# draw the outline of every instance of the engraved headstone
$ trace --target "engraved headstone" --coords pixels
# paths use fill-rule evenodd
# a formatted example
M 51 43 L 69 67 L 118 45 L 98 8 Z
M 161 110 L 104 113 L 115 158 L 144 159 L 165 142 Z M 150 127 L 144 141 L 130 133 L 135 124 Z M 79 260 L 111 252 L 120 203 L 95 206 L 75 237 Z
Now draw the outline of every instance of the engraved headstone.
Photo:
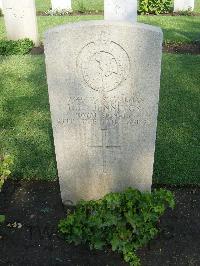
M 5 25 L 6 25 L 7 37 L 8 39 L 15 40 L 27 38 L 31 39 L 37 46 L 38 42 L 38 38 L 37 21 L 36 14 L 35 1 L 33 0 L 3 0 L 4 13 Z
M 129 22 L 134 23 L 137 21 L 137 0 L 104 0 L 104 19 L 107 20 L 127 21 L 131 21 Z
M 162 45 L 162 33 L 159 28 L 138 23 L 134 24 L 127 22 L 90 21 L 60 26 L 50 30 L 46 33 L 45 44 L 46 66 L 53 131 L 61 193 L 64 204 L 75 203 L 81 199 L 87 200 L 100 198 L 111 191 L 120 191 L 130 186 L 147 191 L 151 190 L 156 133 L 160 80 Z
M 71 10 L 72 8 L 71 4 L 71 0 L 51 0 L 52 8 L 52 10 Z
M 194 9 L 194 0 L 174 0 L 174 12 L 185 11 L 190 11 L 188 10 L 193 11 Z

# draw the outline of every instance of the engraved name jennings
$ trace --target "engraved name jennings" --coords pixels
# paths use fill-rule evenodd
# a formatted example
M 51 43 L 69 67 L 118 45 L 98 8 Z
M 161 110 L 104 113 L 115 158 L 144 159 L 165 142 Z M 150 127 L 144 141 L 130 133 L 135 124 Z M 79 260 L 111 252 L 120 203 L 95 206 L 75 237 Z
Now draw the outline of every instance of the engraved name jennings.
M 64 110 L 57 120 L 56 124 L 59 125 L 82 124 L 92 124 L 94 125 L 98 123 L 99 120 L 104 121 L 105 124 L 113 127 L 117 126 L 121 123 L 129 125 L 135 125 L 143 123 L 144 124 L 149 123 L 143 119 L 139 119 L 141 110 L 144 100 L 139 95 L 134 95 L 131 97 L 123 96 L 116 97 L 110 97 L 104 100 L 100 98 L 90 97 L 67 97 Z

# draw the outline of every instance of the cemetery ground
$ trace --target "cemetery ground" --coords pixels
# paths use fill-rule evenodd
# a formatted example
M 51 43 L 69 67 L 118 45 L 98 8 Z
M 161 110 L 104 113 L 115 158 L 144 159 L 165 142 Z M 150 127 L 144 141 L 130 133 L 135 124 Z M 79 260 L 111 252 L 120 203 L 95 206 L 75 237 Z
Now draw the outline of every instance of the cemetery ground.
M 65 215 L 60 199 L 58 182 L 53 180 L 56 175 L 56 170 L 48 100 L 44 61 L 44 56 L 26 56 L 1 57 L 1 74 L 4 78 L 1 82 L 1 140 L 5 149 L 15 156 L 14 178 L 39 179 L 43 181 L 27 182 L 21 181 L 15 182 L 11 181 L 7 182 L 0 196 L 0 206 L 1 212 L 6 214 L 7 220 L 5 226 L 1 226 L 0 231 L 1 238 L 0 243 L 1 250 L 0 261 L 2 265 L 126 265 L 119 256 L 109 251 L 103 252 L 91 251 L 86 247 L 76 247 L 67 245 L 56 233 L 57 222 Z M 151 242 L 149 247 L 140 250 L 138 254 L 142 260 L 142 265 L 199 265 L 200 261 L 199 252 L 199 203 L 198 155 L 197 150 L 198 142 L 197 138 L 199 129 L 197 114 L 199 99 L 199 56 L 164 54 L 163 63 L 163 72 L 161 82 L 161 95 L 154 177 L 154 183 L 162 183 L 177 184 L 179 187 L 170 189 L 176 193 L 176 209 L 165 214 L 160 223 L 161 232 L 157 239 Z M 197 186 L 180 188 L 181 184 L 192 184 Z M 14 222 L 21 224 L 22 228 L 17 227 Z M 52 182 L 43 182 L 48 180 Z
M 56 170 L 52 133 L 48 100 L 47 86 L 45 72 L 44 55 L 39 55 L 33 56 L 28 55 L 24 56 L 17 56 L 1 57 L 1 61 L 0 72 L 3 79 L 1 79 L 1 117 L 1 141 L 3 148 L 15 157 L 14 176 L 18 178 L 29 179 L 51 180 L 57 175 Z M 199 92 L 200 76 L 198 75 L 200 68 L 199 64 L 200 56 L 184 55 L 164 54 L 163 57 L 160 100 L 157 141 L 156 146 L 156 154 L 154 174 L 154 179 L 161 183 L 188 184 L 199 184 L 198 167 L 198 152 L 196 148 L 198 145 L 198 137 L 199 125 L 197 112 L 199 101 Z
M 161 27 L 164 33 L 164 43 L 192 43 L 199 40 L 200 17 L 194 16 L 139 16 L 138 19 L 139 22 L 153 25 Z M 48 28 L 54 27 L 61 24 L 68 23 L 78 22 L 84 20 L 101 20 L 103 17 L 100 15 L 87 15 L 81 16 L 37 16 L 38 21 L 39 33 L 40 39 L 42 42 L 44 33 Z M 0 17 L 0 39 L 6 39 L 6 32 L 3 20 L 3 17 Z
M 11 265 L 15 266 L 28 265 L 43 265 L 47 266 L 51 265 L 88 266 L 107 266 L 123 266 L 127 265 L 123 260 L 121 256 L 108 250 L 104 251 L 90 251 L 87 246 L 81 246 L 67 245 L 60 235 L 57 232 L 57 223 L 66 215 L 61 202 L 58 181 L 47 182 L 41 181 L 28 182 L 20 181 L 19 182 L 7 181 L 0 196 L 0 210 L 7 215 L 7 220 L 5 225 L 0 226 L 0 265 Z M 163 266 L 170 265 L 198 266 L 200 263 L 199 249 L 200 243 L 199 233 L 200 227 L 199 219 L 200 215 L 199 205 L 200 207 L 200 187 L 185 187 L 179 188 L 165 187 L 175 192 L 176 207 L 174 211 L 167 211 L 161 219 L 159 224 L 160 232 L 158 236 L 146 247 L 139 250 L 136 254 L 140 257 L 142 266 L 163 265 Z
M 6 183 L 0 196 L 0 212 L 6 215 L 6 223 L 0 226 L 0 265 L 111 265 L 115 266 L 126 265 L 119 255 L 113 253 L 109 250 L 105 251 L 90 251 L 86 246 L 79 246 L 67 245 L 57 233 L 57 222 L 66 215 L 61 202 L 58 183 L 49 108 L 44 59 L 44 55 L 18 56 L 0 57 L 0 85 L 0 148 L 14 156 L 15 161 L 12 178 Z M 137 251 L 143 265 L 200 265 L 200 240 L 199 236 L 200 226 L 200 203 L 199 156 L 198 152 L 199 142 L 198 138 L 200 129 L 198 113 L 199 107 L 200 61 L 200 55 L 180 54 L 172 54 L 164 53 L 163 57 L 158 125 L 154 171 L 154 187 L 165 187 L 175 192 L 176 202 L 176 210 L 166 212 L 159 223 L 160 233 L 156 239 L 151 242 L 149 246 Z M 139 21 L 160 26 L 164 30 L 164 42 L 189 45 L 199 40 L 200 17 L 190 16 L 171 17 L 167 16 L 140 16 Z M 74 22 L 79 20 L 102 19 L 102 16 L 71 16 L 69 17 L 38 17 L 40 40 L 43 40 L 43 33 L 47 28 L 68 22 Z M 0 18 L 0 39 L 5 38 L 5 30 L 2 18 Z

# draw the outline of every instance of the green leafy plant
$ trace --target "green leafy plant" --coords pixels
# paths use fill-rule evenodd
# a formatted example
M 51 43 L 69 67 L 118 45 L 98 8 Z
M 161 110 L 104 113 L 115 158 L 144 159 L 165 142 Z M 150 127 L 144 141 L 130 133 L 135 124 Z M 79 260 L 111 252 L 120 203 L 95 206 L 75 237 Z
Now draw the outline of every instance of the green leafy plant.
M 30 51 L 34 46 L 33 41 L 28 39 L 24 39 L 22 40 L 15 41 L 11 40 L 0 40 L 0 55 L 21 55 L 28 54 Z
M 168 13 L 172 11 L 172 0 L 139 0 L 139 5 L 138 10 L 140 14 L 154 14 L 158 15 L 159 14 Z
M 123 254 L 124 260 L 135 266 L 140 265 L 140 261 L 135 252 L 139 248 L 147 244 L 158 233 L 157 224 L 160 217 L 168 206 L 174 208 L 175 204 L 173 196 L 171 192 L 166 190 L 156 190 L 151 193 L 141 193 L 140 191 L 130 188 L 122 193 L 111 193 L 105 196 L 103 199 L 95 201 L 80 201 L 76 206 L 73 212 L 69 214 L 66 218 L 60 221 L 58 226 L 59 230 L 63 235 L 65 239 L 68 243 L 83 244 L 88 244 L 91 249 L 100 249 L 108 247 L 111 247 L 113 251 L 117 251 Z
M 84 4 L 84 1 L 83 0 L 79 0 L 77 4 L 77 11 L 81 13 L 85 13 L 87 10 Z
M 2 187 L 4 183 L 7 179 L 10 174 L 11 174 L 11 170 L 10 169 L 13 163 L 13 160 L 11 156 L 10 155 L 6 155 L 2 157 L 0 157 L 0 193 L 2 188 Z
M 3 15 L 2 9 L 0 7 L 0 17 L 4 16 Z
M 0 215 L 0 224 L 3 224 L 4 223 L 6 218 L 5 215 Z

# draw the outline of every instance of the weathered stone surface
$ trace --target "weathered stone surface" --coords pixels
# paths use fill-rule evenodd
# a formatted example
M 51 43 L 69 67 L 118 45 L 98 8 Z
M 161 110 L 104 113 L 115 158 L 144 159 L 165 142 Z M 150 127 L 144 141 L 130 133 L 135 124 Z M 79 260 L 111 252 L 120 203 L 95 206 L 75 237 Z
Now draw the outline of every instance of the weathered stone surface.
M 174 12 L 185 11 L 191 10 L 192 12 L 194 9 L 194 0 L 174 0 Z
M 156 130 L 159 96 L 162 43 L 162 31 L 158 28 L 138 23 L 120 22 L 91 21 L 60 26 L 48 31 L 45 40 L 45 49 L 49 96 L 57 162 L 62 198 L 65 204 L 71 202 L 75 203 L 81 199 L 95 199 L 100 198 L 111 191 L 120 191 L 129 186 L 148 191 L 151 189 L 156 134 Z
M 51 0 L 52 6 L 52 10 L 71 10 L 72 6 L 71 5 L 71 0 Z
M 4 16 L 7 34 L 8 39 L 15 40 L 26 38 L 28 38 L 32 40 L 37 46 L 38 42 L 38 38 L 37 21 L 36 14 L 35 1 L 33 0 L 3 0 Z
M 134 24 L 137 20 L 137 0 L 104 0 L 104 19 L 107 20 L 128 21 Z

